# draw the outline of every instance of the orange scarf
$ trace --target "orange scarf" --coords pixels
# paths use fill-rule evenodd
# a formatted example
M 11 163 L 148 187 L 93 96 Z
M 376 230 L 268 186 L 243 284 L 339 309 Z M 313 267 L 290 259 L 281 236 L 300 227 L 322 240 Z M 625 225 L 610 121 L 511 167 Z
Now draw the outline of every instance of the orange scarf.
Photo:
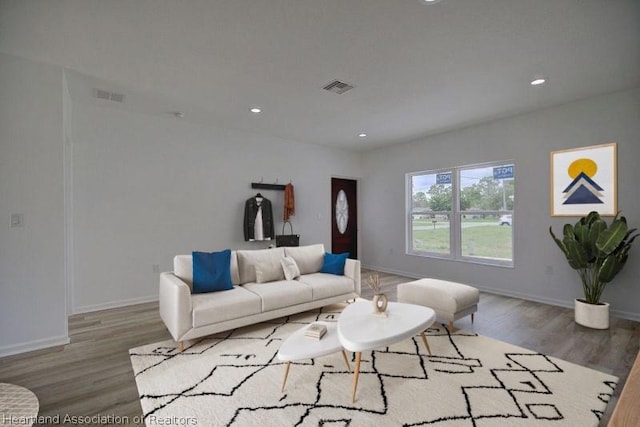
M 285 186 L 284 195 L 284 213 L 283 217 L 284 221 L 289 221 L 291 215 L 295 215 L 295 205 L 294 190 L 294 186 L 290 183 Z

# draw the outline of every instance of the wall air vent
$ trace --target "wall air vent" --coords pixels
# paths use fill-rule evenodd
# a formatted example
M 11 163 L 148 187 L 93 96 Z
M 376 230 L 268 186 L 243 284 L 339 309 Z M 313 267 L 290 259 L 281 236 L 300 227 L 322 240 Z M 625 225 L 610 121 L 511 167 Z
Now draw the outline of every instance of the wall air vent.
M 337 80 L 335 80 L 323 87 L 323 89 L 337 94 L 342 94 L 354 88 L 354 86 L 350 84 Z
M 122 103 L 124 99 L 124 94 L 122 94 L 111 92 L 105 90 L 94 88 L 93 91 L 93 95 L 95 98 L 113 101 L 116 102 Z

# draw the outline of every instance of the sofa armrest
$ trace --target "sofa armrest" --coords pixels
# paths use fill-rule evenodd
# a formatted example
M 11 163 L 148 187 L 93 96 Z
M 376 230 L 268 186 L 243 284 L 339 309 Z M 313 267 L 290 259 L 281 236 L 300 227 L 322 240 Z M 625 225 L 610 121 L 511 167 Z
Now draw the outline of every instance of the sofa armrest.
M 361 268 L 360 261 L 347 258 L 345 264 L 344 271 L 344 275 L 354 280 L 355 284 L 355 292 L 359 297 L 361 293 Z
M 159 295 L 160 315 L 171 335 L 177 341 L 181 341 L 181 337 L 192 328 L 192 309 L 191 292 L 189 286 L 183 281 L 171 272 L 164 272 L 160 274 L 160 288 Z

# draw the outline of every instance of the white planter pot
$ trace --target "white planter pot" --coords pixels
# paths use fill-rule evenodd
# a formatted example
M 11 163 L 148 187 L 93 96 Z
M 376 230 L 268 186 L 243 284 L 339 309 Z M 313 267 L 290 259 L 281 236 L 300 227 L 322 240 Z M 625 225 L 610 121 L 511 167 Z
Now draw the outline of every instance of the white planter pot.
M 609 329 L 609 303 L 589 304 L 575 298 L 575 322 L 584 326 L 596 329 Z

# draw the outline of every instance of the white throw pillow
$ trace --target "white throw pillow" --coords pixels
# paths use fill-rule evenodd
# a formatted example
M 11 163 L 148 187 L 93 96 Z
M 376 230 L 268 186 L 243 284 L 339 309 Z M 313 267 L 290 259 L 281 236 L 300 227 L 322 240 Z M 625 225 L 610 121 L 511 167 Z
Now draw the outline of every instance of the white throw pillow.
M 285 279 L 283 269 L 281 263 L 272 261 L 265 261 L 259 262 L 255 264 L 256 283 L 263 283 L 281 280 Z
M 239 276 L 239 283 L 243 284 L 257 281 L 255 266 L 260 263 L 267 263 L 273 265 L 277 265 L 281 270 L 280 258 L 286 255 L 283 248 L 273 248 L 275 249 L 251 250 L 240 250 L 236 251 L 238 264 Z M 284 278 L 282 271 L 282 278 Z
M 283 257 L 280 261 L 284 272 L 285 280 L 294 280 L 300 277 L 300 271 L 294 259 L 290 257 Z

